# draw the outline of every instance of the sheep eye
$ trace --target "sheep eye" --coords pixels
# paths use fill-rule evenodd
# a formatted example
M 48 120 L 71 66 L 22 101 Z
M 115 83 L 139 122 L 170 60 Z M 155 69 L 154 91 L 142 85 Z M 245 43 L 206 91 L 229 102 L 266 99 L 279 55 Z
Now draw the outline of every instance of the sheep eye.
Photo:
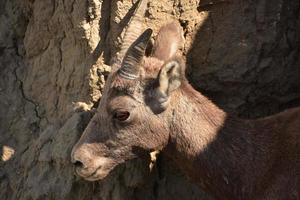
M 114 114 L 114 119 L 118 119 L 116 120 L 123 122 L 127 120 L 129 118 L 130 114 L 128 111 L 116 111 Z

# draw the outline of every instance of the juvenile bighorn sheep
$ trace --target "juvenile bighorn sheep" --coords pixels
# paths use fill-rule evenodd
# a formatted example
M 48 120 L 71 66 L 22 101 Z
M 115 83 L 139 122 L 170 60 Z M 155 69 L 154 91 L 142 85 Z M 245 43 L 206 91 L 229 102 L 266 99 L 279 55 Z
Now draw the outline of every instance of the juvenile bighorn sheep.
M 113 70 L 108 79 L 97 111 L 78 142 L 74 147 L 71 156 L 76 168 L 76 172 L 85 179 L 91 181 L 100 180 L 104 178 L 119 164 L 154 150 L 160 150 L 174 161 L 178 167 L 192 179 L 198 182 L 200 186 L 218 199 L 300 199 L 300 108 L 292 109 L 276 115 L 256 120 L 244 120 L 236 118 L 224 112 L 204 96 L 190 86 L 184 75 L 184 63 L 181 57 L 177 55 L 177 50 L 182 39 L 182 31 L 178 23 L 171 23 L 162 27 L 159 32 L 150 58 L 145 56 L 145 50 L 152 33 L 151 29 L 145 30 L 142 34 L 138 33 L 137 24 L 141 23 L 140 17 L 146 7 L 146 1 L 141 1 L 125 35 L 125 44 L 112 65 Z

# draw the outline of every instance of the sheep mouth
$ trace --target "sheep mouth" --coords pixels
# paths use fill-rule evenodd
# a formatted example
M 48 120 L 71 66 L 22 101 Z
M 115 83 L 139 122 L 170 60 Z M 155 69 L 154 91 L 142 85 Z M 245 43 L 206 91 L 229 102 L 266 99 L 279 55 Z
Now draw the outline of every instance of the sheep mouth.
M 101 167 L 98 168 L 93 172 L 89 175 L 84 177 L 83 178 L 88 181 L 95 181 L 104 179 L 109 173 L 110 172 L 105 173 L 101 172 Z
M 112 163 L 108 164 L 110 165 L 105 166 L 101 165 L 94 169 L 94 170 L 86 168 L 75 168 L 75 173 L 84 179 L 88 181 L 96 181 L 101 180 L 107 177 L 110 173 L 115 167 L 118 164 Z
M 83 170 L 81 169 L 76 168 L 75 171 L 77 175 L 88 181 L 95 181 L 104 179 L 109 173 L 109 171 L 105 172 L 102 170 L 100 169 L 103 167 L 98 167 L 98 168 L 91 172 L 83 172 Z

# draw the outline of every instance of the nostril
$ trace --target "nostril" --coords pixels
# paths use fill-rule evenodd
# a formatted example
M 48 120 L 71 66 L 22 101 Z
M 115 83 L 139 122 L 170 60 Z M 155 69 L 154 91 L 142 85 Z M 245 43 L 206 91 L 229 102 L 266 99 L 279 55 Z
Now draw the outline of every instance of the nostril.
M 82 162 L 77 160 L 73 163 L 76 168 L 83 168 L 84 166 Z

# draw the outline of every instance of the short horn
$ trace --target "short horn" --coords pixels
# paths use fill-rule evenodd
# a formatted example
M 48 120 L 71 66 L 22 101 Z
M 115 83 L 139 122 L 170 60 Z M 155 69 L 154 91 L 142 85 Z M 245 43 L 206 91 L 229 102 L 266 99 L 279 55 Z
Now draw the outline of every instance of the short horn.
M 146 29 L 143 34 L 139 36 L 137 40 L 130 46 L 122 62 L 121 67 L 118 71 L 118 74 L 123 78 L 133 80 L 139 77 L 140 65 L 141 62 L 145 53 L 146 48 L 149 41 L 153 32 L 152 29 Z
M 112 64 L 117 64 L 121 62 L 129 48 L 132 43 L 137 39 L 144 29 L 144 16 L 147 6 L 148 0 L 140 0 L 137 5 L 135 10 L 129 22 L 124 35 L 122 42 L 121 48 L 119 52 L 113 61 L 114 63 Z

